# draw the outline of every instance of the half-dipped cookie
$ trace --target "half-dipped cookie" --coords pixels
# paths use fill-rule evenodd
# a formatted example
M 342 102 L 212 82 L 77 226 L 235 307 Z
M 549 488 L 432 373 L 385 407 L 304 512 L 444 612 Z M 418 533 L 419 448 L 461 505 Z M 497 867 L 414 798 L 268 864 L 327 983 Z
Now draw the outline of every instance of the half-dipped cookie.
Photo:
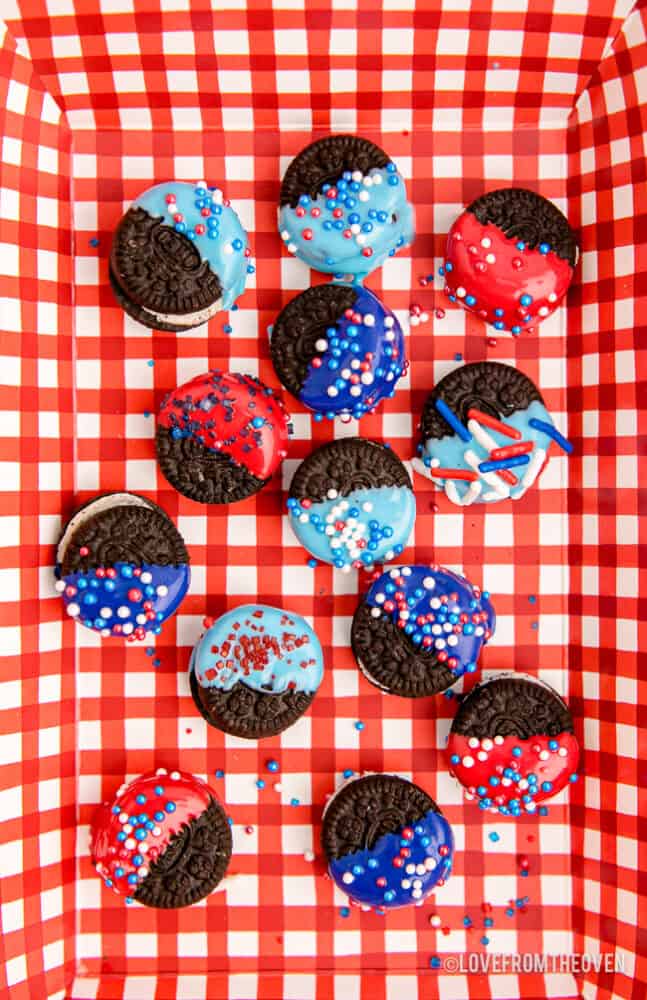
M 409 475 L 404 465 L 390 447 L 367 439 L 346 437 L 321 446 L 311 453 L 298 467 L 291 482 L 287 504 L 290 523 L 299 541 L 313 556 L 346 572 L 354 568 L 371 568 L 375 562 L 390 561 L 402 552 L 410 536 L 415 521 L 415 500 Z
M 406 367 L 403 332 L 395 315 L 382 304 L 372 292 L 360 285 L 333 283 L 309 288 L 288 303 L 275 322 L 271 338 L 271 353 L 274 366 L 281 383 L 319 418 L 347 414 L 357 418 L 372 411 L 384 399 L 394 395 L 396 384 Z
M 91 832 L 90 851 L 93 865 L 107 887 L 130 903 L 134 901 L 153 907 L 169 909 L 188 906 L 211 894 L 225 874 L 232 854 L 232 836 L 228 819 L 213 790 L 202 780 L 188 773 L 162 768 L 139 777 L 120 788 L 114 800 L 102 806 L 95 817 Z
M 455 505 L 468 506 L 475 502 L 494 502 L 504 499 L 520 499 L 534 483 L 547 462 L 550 444 L 554 441 L 568 455 L 573 447 L 556 428 L 537 387 L 524 373 L 509 365 L 487 361 L 463 365 L 442 378 L 427 398 L 421 418 L 421 443 L 412 464 L 415 471 L 431 479 Z
M 316 270 L 328 273 L 358 276 L 365 275 L 379 267 L 399 249 L 412 243 L 414 236 L 414 213 L 406 193 L 404 179 L 386 153 L 373 143 L 356 135 L 331 135 L 312 143 L 293 159 L 286 171 L 280 191 L 279 232 L 287 250 Z
M 237 607 L 210 623 L 194 648 L 189 665 L 189 677 L 192 694 L 198 710 L 209 724 L 229 734 L 249 739 L 257 739 L 277 735 L 297 721 L 309 707 L 323 678 L 323 654 L 316 633 L 301 615 L 266 605 L 252 604 Z
M 447 296 L 501 331 L 509 331 L 516 336 L 544 320 L 559 306 L 571 283 L 578 256 L 577 238 L 564 215 L 554 204 L 535 192 L 519 188 L 494 190 L 478 198 L 460 215 L 448 233 L 443 271 Z
M 171 485 L 185 496 L 200 503 L 221 504 L 243 500 L 261 490 L 276 472 L 287 452 L 289 418 L 280 399 L 271 388 L 252 376 L 212 370 L 178 387 L 166 396 L 159 412 L 156 435 L 157 458 L 162 472 Z
M 113 241 L 110 260 L 110 280 L 117 301 L 132 318 L 149 327 L 167 331 L 181 331 L 203 324 L 220 310 L 229 309 L 244 289 L 249 265 L 249 251 L 247 235 L 234 211 L 219 188 L 209 187 L 204 183 L 165 182 L 148 189 L 134 201 L 118 225 Z
M 482 647 L 493 635 L 495 628 L 495 614 L 487 592 L 482 592 L 462 576 L 441 567 L 418 565 L 391 569 L 375 580 L 354 614 L 350 643 L 358 665 L 368 680 L 385 692 L 413 698 L 436 694 L 450 687 L 462 674 L 474 672 Z
M 190 581 L 189 557 L 180 533 L 163 510 L 146 498 L 132 493 L 110 493 L 96 497 L 77 510 L 65 527 L 56 551 L 55 588 L 62 596 L 67 614 L 81 624 L 100 632 L 102 636 L 125 637 L 130 640 L 145 638 L 148 633 L 159 634 L 163 623 L 177 610 L 188 589 Z
M 548 684 L 520 674 L 504 674 L 487 680 L 476 686 L 462 702 L 451 727 L 447 748 L 452 773 L 464 787 L 468 798 L 476 799 L 481 809 L 514 816 L 543 811 L 543 802 L 577 779 L 579 748 L 570 711 L 561 697 Z
M 449 876 L 452 867 L 454 844 L 451 827 L 429 795 L 417 785 L 396 775 L 379 773 L 351 779 L 330 797 L 324 810 L 321 837 L 322 846 L 328 862 L 328 871 L 335 884 L 362 908 L 393 909 L 409 905 L 420 905 L 434 889 L 443 885 Z

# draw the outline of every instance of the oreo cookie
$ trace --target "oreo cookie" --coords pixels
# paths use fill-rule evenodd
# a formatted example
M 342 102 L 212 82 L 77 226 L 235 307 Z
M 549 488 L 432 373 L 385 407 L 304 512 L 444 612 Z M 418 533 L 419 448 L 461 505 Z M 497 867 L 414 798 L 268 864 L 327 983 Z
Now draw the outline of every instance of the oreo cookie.
M 132 318 L 149 327 L 172 332 L 189 329 L 204 323 L 220 310 L 229 309 L 244 289 L 249 266 L 249 252 L 247 235 L 234 211 L 220 189 L 200 183 L 167 182 L 150 188 L 137 198 L 119 223 L 113 241 L 110 260 L 110 280 L 117 301 Z
M 390 447 L 371 440 L 359 438 L 347 438 L 334 441 L 317 448 L 298 467 L 291 482 L 287 504 L 290 523 L 299 541 L 315 558 L 331 563 L 344 572 L 350 572 L 351 568 L 372 568 L 375 562 L 390 561 L 402 552 L 412 531 L 415 518 L 415 500 L 409 475 L 404 465 Z
M 395 315 L 383 306 L 374 294 L 362 286 L 332 283 L 309 288 L 288 303 L 275 321 L 271 338 L 271 353 L 275 370 L 283 385 L 306 406 L 315 412 L 315 419 L 332 418 L 339 414 L 359 417 L 374 410 L 381 400 L 394 396 L 396 383 L 406 368 L 403 331 Z
M 222 504 L 240 501 L 260 491 L 269 481 L 287 454 L 289 419 L 282 402 L 273 390 L 252 376 L 212 370 L 178 387 L 165 397 L 159 413 L 156 434 L 157 457 L 162 472 L 171 485 L 186 497 L 200 503 Z
M 404 180 L 386 153 L 370 141 L 353 135 L 332 135 L 312 143 L 291 161 L 283 179 L 280 195 L 279 232 L 287 250 L 316 270 L 334 274 L 358 276 L 367 274 L 379 267 L 399 249 L 412 243 L 414 236 L 414 212 L 406 194 Z
M 451 727 L 447 748 L 452 773 L 464 787 L 468 798 L 476 799 L 481 810 L 513 816 L 546 811 L 540 804 L 576 780 L 580 748 L 574 733 L 571 713 L 562 698 L 547 684 L 520 674 L 504 674 L 487 680 L 476 686 L 462 702 Z
M 396 568 L 382 574 L 372 585 L 355 612 L 352 625 L 351 644 L 358 665 L 369 681 L 385 692 L 412 698 L 429 696 L 450 688 L 463 673 L 473 673 L 483 646 L 495 632 L 495 614 L 487 592 L 483 592 L 455 572 L 436 566 L 417 565 Z
M 323 814 L 321 841 L 328 863 L 328 872 L 335 884 L 363 909 L 393 909 L 409 905 L 421 905 L 434 889 L 443 885 L 451 872 L 454 844 L 451 828 L 433 800 L 423 789 L 406 779 L 390 774 L 370 774 L 347 781 L 328 801 Z
M 554 204 L 531 190 L 508 187 L 485 194 L 470 204 L 453 225 L 448 235 L 444 264 L 445 291 L 450 299 L 483 319 L 499 331 L 509 331 L 515 336 L 543 321 L 559 306 L 572 281 L 578 253 L 577 239 L 566 218 Z
M 538 389 L 528 377 L 512 366 L 493 362 L 477 362 L 456 368 L 439 382 L 428 397 L 421 418 L 421 443 L 412 464 L 414 469 L 443 489 L 451 502 L 460 506 L 468 506 L 475 502 L 496 502 L 507 498 L 520 499 L 533 484 L 547 462 L 549 448 L 552 440 L 569 455 L 573 447 L 555 427 Z
M 210 624 L 194 648 L 189 665 L 189 675 L 191 690 L 197 708 L 208 723 L 226 733 L 248 739 L 259 739 L 276 735 L 291 726 L 310 707 L 323 677 L 323 654 L 316 633 L 300 615 L 261 604 L 238 606 Z
M 162 509 L 146 498 L 132 493 L 109 493 L 96 497 L 77 510 L 65 527 L 56 551 L 55 588 L 62 596 L 67 614 L 81 624 L 108 636 L 126 637 L 130 641 L 145 638 L 148 633 L 159 634 L 163 623 L 177 610 L 188 589 L 190 581 L 189 557 L 183 540 L 174 524 Z
M 202 780 L 188 773 L 161 768 L 148 773 L 121 787 L 112 803 L 105 803 L 96 815 L 91 832 L 90 851 L 93 865 L 107 887 L 130 903 L 135 901 L 148 906 L 167 909 L 189 906 L 210 894 L 221 881 L 226 872 L 232 854 L 232 835 L 228 819 L 213 790 Z

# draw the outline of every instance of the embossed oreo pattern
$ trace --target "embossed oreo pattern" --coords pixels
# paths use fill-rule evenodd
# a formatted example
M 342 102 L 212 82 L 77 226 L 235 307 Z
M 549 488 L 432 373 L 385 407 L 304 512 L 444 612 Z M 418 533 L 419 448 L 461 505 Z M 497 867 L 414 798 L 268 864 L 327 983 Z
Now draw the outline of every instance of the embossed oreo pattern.
M 575 268 L 578 247 L 575 235 L 563 213 L 550 201 L 534 192 L 523 188 L 507 188 L 490 192 L 478 198 L 468 206 L 467 211 L 472 212 L 482 224 L 493 223 L 509 238 L 523 241 L 529 248 L 534 249 L 543 243 L 548 244 L 558 256 L 568 261 L 571 267 Z
M 192 670 L 189 675 L 191 691 L 197 708 L 208 723 L 229 734 L 248 739 L 259 739 L 276 735 L 286 729 L 299 719 L 308 708 L 315 696 L 315 692 L 289 690 L 281 693 L 266 693 L 256 691 L 238 681 L 231 690 L 223 690 L 213 687 L 206 688 L 199 684 Z
M 307 499 L 316 502 L 325 500 L 329 490 L 333 489 L 343 496 L 355 490 L 394 486 L 412 488 L 411 481 L 405 466 L 390 448 L 367 439 L 357 438 L 348 438 L 334 441 L 320 447 L 311 453 L 298 467 L 290 485 L 289 496 L 298 500 Z
M 253 475 L 243 466 L 236 463 L 225 453 L 208 449 L 193 437 L 174 438 L 169 428 L 158 425 L 156 432 L 156 446 L 158 462 L 165 477 L 180 493 L 197 502 L 220 504 L 240 501 L 258 492 L 268 482 Z
M 497 735 L 504 736 L 515 736 L 523 740 L 539 734 L 550 736 L 556 736 L 563 732 L 574 733 L 571 713 L 557 693 L 542 684 L 520 677 L 505 677 L 487 681 L 477 686 L 462 702 L 452 725 L 451 731 L 462 735 L 480 738 Z
M 331 184 L 339 178 L 344 171 L 359 170 L 366 173 L 373 168 L 384 168 L 389 161 L 387 154 L 377 146 L 366 139 L 353 135 L 342 134 L 323 138 L 305 148 L 289 165 L 282 182 L 280 196 L 280 206 L 288 204 L 293 208 L 297 206 L 301 194 L 307 194 L 314 199 L 326 182 Z

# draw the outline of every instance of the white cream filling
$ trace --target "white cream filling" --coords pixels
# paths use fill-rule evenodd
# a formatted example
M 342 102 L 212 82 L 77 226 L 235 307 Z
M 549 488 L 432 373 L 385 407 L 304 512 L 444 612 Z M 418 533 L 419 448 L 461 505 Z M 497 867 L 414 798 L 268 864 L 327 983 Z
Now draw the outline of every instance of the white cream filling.
M 188 327 L 199 325 L 207 321 L 222 309 L 223 300 L 220 297 L 216 302 L 207 308 L 191 313 L 177 314 L 166 314 L 153 311 L 145 307 L 142 307 L 147 314 L 159 322 Z

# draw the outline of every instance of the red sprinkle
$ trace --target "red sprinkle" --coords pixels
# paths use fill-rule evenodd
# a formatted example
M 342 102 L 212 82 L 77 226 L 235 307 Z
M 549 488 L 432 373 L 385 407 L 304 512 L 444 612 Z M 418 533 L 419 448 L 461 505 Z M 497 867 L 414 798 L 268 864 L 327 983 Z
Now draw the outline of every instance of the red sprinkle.
M 211 213 L 211 209 L 207 207 L 201 209 L 201 215 L 204 217 L 209 217 Z
M 89 550 L 87 546 L 81 546 L 79 550 L 79 555 L 82 556 L 86 556 L 89 554 Z
M 471 408 L 468 412 L 468 419 L 474 419 L 485 426 L 498 431 L 508 437 L 517 440 L 521 439 L 521 432 L 507 424 L 475 408 Z
M 301 217 L 305 216 L 306 212 L 305 207 L 298 205 L 295 210 L 297 217 Z
M 313 236 L 313 232 L 311 228 L 307 228 L 302 231 L 302 238 L 308 241 L 312 240 Z
M 179 223 L 183 222 L 184 218 L 183 214 L 182 213 L 178 213 L 172 218 L 174 218 L 174 222 Z
M 200 223 L 195 226 L 195 231 L 197 235 L 203 235 L 206 231 L 206 227 L 202 224 Z
M 437 319 L 442 319 L 446 316 L 445 310 L 441 308 L 437 308 L 435 311 L 435 315 Z
M 136 588 L 131 588 L 128 592 L 128 600 L 134 603 L 139 603 L 142 599 L 143 596 L 141 591 Z
M 496 347 L 498 342 L 496 338 L 488 338 L 487 343 L 488 345 L 492 347 Z
M 332 214 L 334 218 L 342 218 L 344 213 L 343 214 L 343 209 L 342 209 L 338 207 L 333 210 Z
M 443 467 L 435 467 L 431 469 L 431 474 L 435 477 L 449 479 L 465 480 L 470 482 L 478 480 L 478 474 L 470 470 L 442 468 Z
M 495 460 L 501 460 L 517 456 L 531 452 L 535 444 L 531 441 L 524 441 L 518 443 L 494 449 L 490 453 L 490 459 Z
M 310 213 L 312 217 L 317 218 L 321 215 L 321 210 L 320 208 L 315 206 L 311 209 L 311 213 Z
M 366 257 L 371 257 L 373 254 L 373 249 L 369 247 L 364 247 L 362 251 L 362 255 Z

